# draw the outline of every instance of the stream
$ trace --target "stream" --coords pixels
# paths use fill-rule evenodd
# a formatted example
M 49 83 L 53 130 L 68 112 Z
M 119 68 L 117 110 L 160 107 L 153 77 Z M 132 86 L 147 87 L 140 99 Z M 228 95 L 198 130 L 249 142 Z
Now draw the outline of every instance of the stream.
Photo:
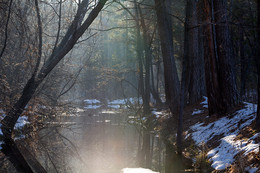
M 120 173 L 123 168 L 130 167 L 136 167 L 136 157 L 138 146 L 138 141 L 139 135 L 136 127 L 128 122 L 131 117 L 128 114 L 125 109 L 116 109 L 108 108 L 104 109 L 100 108 L 96 109 L 81 109 L 77 108 L 78 111 L 77 116 L 60 116 L 60 123 L 71 124 L 70 129 L 65 128 L 62 132 L 62 134 L 71 140 L 79 149 L 78 151 L 84 163 L 82 164 L 76 159 L 71 158 L 68 162 L 73 168 L 73 172 L 104 173 Z

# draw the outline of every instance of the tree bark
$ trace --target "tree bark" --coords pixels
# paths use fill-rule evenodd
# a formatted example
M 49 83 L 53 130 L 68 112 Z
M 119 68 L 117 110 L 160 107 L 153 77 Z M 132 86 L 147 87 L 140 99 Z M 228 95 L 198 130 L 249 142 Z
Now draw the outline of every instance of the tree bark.
M 204 30 L 204 49 L 205 71 L 209 111 L 209 115 L 216 114 L 219 116 L 224 114 L 231 110 L 240 103 L 239 100 L 239 95 L 237 89 L 234 69 L 232 43 L 229 31 L 227 20 L 227 2 L 224 0 L 217 1 L 213 1 L 214 7 L 212 10 L 208 0 L 203 0 L 204 19 L 205 23 Z M 215 30 L 211 23 L 215 17 L 216 25 Z M 211 13 L 214 12 L 214 14 Z
M 179 103 L 180 101 L 179 97 L 180 85 L 179 78 L 178 78 L 176 65 L 174 57 L 173 43 L 172 22 L 170 16 L 169 17 L 170 12 L 169 8 L 170 6 L 166 4 L 166 1 L 155 0 L 155 6 L 157 18 L 159 35 L 160 37 L 164 69 L 165 87 L 166 99 L 166 103 L 169 106 L 172 113 L 175 113 L 179 107 Z
M 209 3 L 208 0 L 203 0 L 203 20 L 205 24 L 203 28 L 204 38 L 204 57 L 205 69 L 206 87 L 208 99 L 208 103 L 209 115 L 211 115 L 218 112 L 216 111 L 221 108 L 221 98 L 219 94 L 220 92 L 220 88 L 218 80 L 217 64 L 216 60 L 216 56 L 214 43 L 213 28 L 211 22 L 211 8 Z
M 260 129 L 260 0 L 257 0 L 257 37 L 258 43 L 258 47 L 257 51 L 258 49 L 256 60 L 258 75 L 258 90 L 257 88 L 258 94 L 258 101 L 257 105 L 258 107 L 257 111 L 256 124 L 256 128 Z
M 225 113 L 227 112 L 236 106 L 239 102 L 239 96 L 237 88 L 235 75 L 234 64 L 234 57 L 233 48 L 230 31 L 229 30 L 228 22 L 227 5 L 227 0 L 220 0 L 216 1 L 213 1 L 214 7 L 214 13 L 216 25 L 216 38 L 218 58 L 217 61 L 218 65 L 219 81 L 223 104 L 222 105 L 221 110 L 218 110 L 219 113 Z
M 186 83 L 185 86 L 185 97 L 188 99 L 185 99 L 185 105 L 186 105 L 188 101 L 189 104 L 193 104 L 202 99 L 202 97 L 204 92 L 204 75 L 205 77 L 204 70 L 204 66 L 202 65 L 204 62 L 202 55 L 199 54 L 199 29 L 198 24 L 197 7 L 197 3 L 199 2 L 192 0 L 188 0 L 186 6 L 186 23 L 187 31 L 184 32 L 188 35 L 186 37 L 187 44 L 183 43 L 188 47 L 184 48 L 188 52 L 183 55 L 186 56 L 187 71 L 185 79 Z
M 12 137 L 13 130 L 16 123 L 19 117 L 25 108 L 25 107 L 33 96 L 39 86 L 45 78 L 59 62 L 74 46 L 79 38 L 82 36 L 85 31 L 95 19 L 105 4 L 107 0 L 100 0 L 97 5 L 90 13 L 87 19 L 82 23 L 83 18 L 81 16 L 86 14 L 87 10 L 88 0 L 83 0 L 80 4 L 76 15 L 72 23 L 66 33 L 64 37 L 59 45 L 51 55 L 41 69 L 38 75 L 33 74 L 31 78 L 27 83 L 24 88 L 21 96 L 18 100 L 14 105 L 11 110 L 2 121 L 2 130 L 4 138 L 4 144 L 3 151 L 5 155 L 9 156 L 9 159 L 19 172 L 32 172 L 32 170 L 23 156 L 16 145 Z
M 177 114 L 180 107 L 180 83 L 177 72 L 174 56 L 173 42 L 172 23 L 170 16 L 169 17 L 170 11 L 170 1 L 166 1 L 154 0 L 155 4 L 156 16 L 157 14 L 158 29 L 159 33 L 162 52 L 163 61 L 164 69 L 165 89 L 166 99 L 166 103 L 169 107 L 173 116 Z M 176 159 L 176 154 L 174 150 L 173 145 L 169 140 L 168 135 L 173 133 L 172 126 L 174 126 L 172 121 L 173 117 L 166 121 L 166 125 L 167 124 L 164 130 L 164 135 L 163 139 L 166 146 L 166 150 L 165 173 L 171 173 L 178 169 L 178 165 L 176 163 L 179 161 Z M 177 117 L 175 117 L 175 121 L 176 125 L 175 127 L 179 127 L 179 122 Z
M 145 97 L 145 89 L 143 73 L 144 73 L 143 66 L 143 59 L 141 35 L 141 31 L 140 24 L 139 20 L 140 16 L 137 6 L 137 4 L 136 0 L 134 1 L 135 11 L 135 16 L 133 16 L 135 20 L 136 26 L 136 30 L 137 34 L 136 37 L 137 44 L 136 49 L 138 62 L 139 74 L 139 91 L 143 100 L 143 104 L 146 105 L 147 105 L 147 101 Z M 133 14 L 129 12 L 131 15 Z
M 241 80 L 240 85 L 240 95 L 242 98 L 245 94 L 247 77 L 247 72 L 248 60 L 245 55 L 244 44 L 245 44 L 244 39 L 244 34 L 242 30 L 238 32 L 240 32 L 239 46 L 240 58 L 240 64 L 241 68 L 240 73 L 240 79 L 241 77 L 240 82 Z

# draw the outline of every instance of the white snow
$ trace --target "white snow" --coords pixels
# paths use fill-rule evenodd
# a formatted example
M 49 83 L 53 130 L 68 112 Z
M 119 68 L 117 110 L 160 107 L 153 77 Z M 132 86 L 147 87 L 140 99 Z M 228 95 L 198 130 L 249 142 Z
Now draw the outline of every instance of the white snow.
M 101 105 L 88 105 L 83 108 L 87 109 L 96 109 L 101 107 Z
M 14 129 L 22 129 L 25 125 L 29 123 L 28 118 L 27 116 L 20 116 L 18 119 L 16 124 L 15 125 Z M 19 136 L 14 138 L 14 140 L 25 138 L 25 135 L 21 135 Z M 0 124 L 0 135 L 3 135 L 1 128 L 2 124 Z M 0 141 L 0 149 L 2 149 L 1 144 L 3 144 L 3 141 Z
M 76 108 L 76 112 L 79 113 L 80 112 L 84 112 L 84 109 Z
M 22 128 L 27 124 L 29 123 L 28 118 L 27 116 L 20 116 L 18 119 L 16 124 L 15 125 L 14 129 L 18 129 Z
M 204 108 L 208 108 L 208 98 L 205 96 L 202 97 L 205 99 L 203 102 L 200 103 L 202 104 Z
M 115 105 L 126 104 L 127 103 L 126 100 L 122 99 L 116 99 L 118 100 L 114 100 L 107 103 L 110 105 L 112 105 L 110 104 Z
M 248 171 L 248 173 L 256 173 L 258 170 L 258 168 L 250 166 L 249 166 L 245 168 L 245 171 Z
M 112 121 L 110 120 L 105 120 L 105 123 L 110 123 Z
M 247 126 L 251 124 L 255 117 L 256 105 L 249 103 L 245 103 L 245 108 L 240 110 L 235 113 L 234 117 L 230 119 L 226 117 L 224 117 L 214 122 L 207 124 L 209 125 L 204 125 L 204 123 L 197 123 L 191 127 L 192 131 L 192 137 L 196 144 L 198 145 L 202 143 L 206 143 L 210 140 L 217 135 L 224 135 L 219 146 L 213 149 L 208 152 L 208 156 L 212 162 L 212 167 L 217 170 L 222 170 L 234 162 L 234 156 L 240 152 L 243 152 L 244 156 L 251 152 L 258 152 L 259 148 L 259 142 L 257 145 L 253 140 L 260 134 L 256 134 L 249 139 L 245 140 L 235 140 L 236 136 L 238 135 L 240 130 Z M 206 102 L 206 97 L 205 100 L 203 104 Z
M 86 99 L 83 101 L 87 103 L 85 104 L 100 104 L 101 102 L 99 100 L 95 99 Z
M 151 170 L 142 168 L 125 168 L 121 170 L 121 173 L 158 173 L 160 172 L 155 172 Z
M 160 94 L 160 98 L 163 103 L 167 102 L 166 101 L 166 95 L 164 94 Z
M 28 118 L 27 116 L 20 116 L 18 119 L 16 124 L 15 125 L 14 129 L 22 129 L 25 125 L 29 123 Z M 1 120 L 6 116 L 3 110 L 0 110 L 0 116 L 1 114 L 0 119 Z M 0 124 L 0 135 L 3 135 L 1 128 L 2 124 Z M 0 141 L 0 145 L 4 142 Z M 18 138 L 23 138 L 24 136 L 21 137 L 21 136 Z M 1 146 L 0 148 L 1 150 Z
M 195 109 L 192 114 L 193 115 L 200 114 L 204 112 L 205 111 L 201 110 Z
M 104 114 L 117 114 L 119 112 L 108 110 L 102 110 L 101 113 Z
M 120 99 L 118 99 L 111 101 L 108 102 L 108 105 L 121 105 L 129 103 L 133 104 L 138 103 L 138 98 L 134 97 L 135 98 Z M 143 99 L 139 98 L 139 103 L 142 104 L 142 100 Z
M 163 112 L 158 111 L 154 110 L 153 112 L 152 110 L 152 115 L 153 113 L 156 117 L 157 118 L 161 117 L 162 115 L 163 117 Z
M 120 105 L 108 105 L 108 107 L 115 109 L 119 109 L 120 107 Z

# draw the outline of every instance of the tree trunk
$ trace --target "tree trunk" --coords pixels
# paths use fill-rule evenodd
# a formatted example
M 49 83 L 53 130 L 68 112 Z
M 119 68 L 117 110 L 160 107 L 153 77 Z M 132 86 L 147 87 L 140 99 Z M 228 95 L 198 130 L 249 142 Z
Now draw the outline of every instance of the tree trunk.
M 166 99 L 166 103 L 169 107 L 173 116 L 177 113 L 180 106 L 180 82 L 178 77 L 177 70 L 174 57 L 173 43 L 172 22 L 170 16 L 169 17 L 170 11 L 170 0 L 166 1 L 154 0 L 155 4 L 156 15 L 157 15 L 158 28 L 161 44 L 162 53 L 164 69 L 165 89 Z M 173 144 L 169 140 L 165 133 L 164 142 L 166 146 L 166 150 L 165 173 L 170 173 L 174 171 L 173 168 L 178 170 L 176 162 L 179 160 L 174 159 L 176 154 L 173 148 Z M 171 120 L 167 120 L 167 124 L 166 133 L 170 134 L 173 132 L 169 126 L 175 126 L 172 124 L 170 124 Z M 178 127 L 178 124 L 177 117 L 175 117 L 176 127 Z
M 190 60 L 191 56 L 189 51 L 192 46 L 192 49 L 194 45 L 189 43 L 189 36 L 193 37 L 192 33 L 190 36 L 189 31 L 189 21 L 191 18 L 189 17 L 191 9 L 191 6 L 190 1 L 187 1 L 186 8 L 186 15 L 184 27 L 184 55 L 182 65 L 182 74 L 181 81 L 180 100 L 180 104 L 178 121 L 177 132 L 177 149 L 178 159 L 182 160 L 182 142 L 183 122 L 183 114 L 185 102 L 185 89 L 187 88 L 186 83 L 191 77 L 191 73 L 188 75 L 186 75 L 188 64 L 190 64 L 192 60 Z M 197 35 L 198 37 L 198 33 L 196 33 Z M 192 70 L 188 71 L 191 72 Z
M 232 109 L 233 108 L 239 103 L 239 96 L 236 84 L 235 72 L 234 67 L 234 57 L 233 48 L 230 31 L 229 30 L 228 22 L 227 5 L 227 0 L 220 0 L 216 1 L 212 1 L 214 2 L 214 13 L 216 25 L 216 35 L 217 51 L 218 57 L 217 61 L 218 65 L 218 69 L 220 89 L 223 103 L 221 107 L 221 110 L 218 110 L 219 113 L 225 113 Z
M 257 63 L 255 64 L 257 64 L 258 78 L 258 102 L 257 106 L 258 105 L 256 121 L 256 128 L 260 129 L 260 0 L 257 0 L 257 17 L 258 15 L 257 20 L 257 32 L 258 48 L 258 53 L 256 59 Z
M 157 89 L 155 89 L 154 75 L 153 66 L 151 62 L 151 89 L 150 87 L 151 93 L 156 102 L 157 107 L 158 106 L 162 106 L 162 102 Z M 157 77 L 157 85 L 159 81 Z M 158 71 L 160 70 L 159 68 Z
M 220 89 L 218 79 L 217 66 L 215 48 L 214 43 L 213 28 L 211 22 L 211 8 L 209 3 L 208 0 L 203 0 L 203 20 L 205 24 L 203 28 L 204 38 L 204 57 L 205 69 L 206 87 L 208 99 L 208 103 L 209 115 L 211 115 L 218 112 L 218 111 L 221 107 L 222 103 L 221 98 L 219 94 L 220 93 Z
M 184 56 L 187 56 L 186 61 L 187 66 L 187 70 L 185 82 L 185 99 L 185 105 L 188 101 L 189 104 L 193 104 L 200 100 L 201 100 L 202 97 L 204 92 L 204 75 L 205 77 L 204 70 L 202 64 L 204 63 L 202 55 L 199 54 L 199 29 L 198 25 L 197 8 L 197 3 L 199 2 L 192 0 L 188 0 L 186 6 L 186 23 L 187 31 L 185 31 L 187 35 L 186 38 L 187 43 L 188 44 L 184 43 L 187 47 L 183 49 L 186 49 L 187 53 L 184 53 Z
M 203 0 L 204 8 L 203 6 L 205 24 L 204 29 L 204 50 L 205 70 L 209 112 L 210 115 L 214 114 L 221 115 L 226 113 L 234 108 L 239 102 L 238 92 L 236 85 L 234 67 L 233 60 L 233 56 L 232 43 L 227 22 L 227 5 L 226 0 L 214 1 L 214 9 L 211 8 L 209 1 Z M 212 18 L 215 18 L 216 22 L 215 35 L 214 29 L 212 24 Z M 211 13 L 213 10 L 214 14 Z
M 241 64 L 240 76 L 241 80 L 240 85 L 240 95 L 242 98 L 245 94 L 246 86 L 247 70 L 248 62 L 246 57 L 245 56 L 244 43 L 245 45 L 244 39 L 244 35 L 243 31 L 240 31 L 239 47 L 240 57 L 240 66 Z
M 144 108 L 144 112 L 145 114 L 149 113 L 150 109 L 150 104 L 149 106 L 150 100 L 150 75 L 150 69 L 152 58 L 152 54 L 150 48 L 150 43 L 149 45 L 150 39 L 150 38 L 147 32 L 147 28 L 144 19 L 144 17 L 141 10 L 140 6 L 135 5 L 139 8 L 138 9 L 140 16 L 141 25 L 143 33 L 144 48 L 145 56 L 145 64 L 144 62 L 145 70 L 145 89 L 144 93 L 145 97 Z M 135 3 L 136 5 L 136 0 Z
M 175 164 L 174 164 L 176 160 L 176 156 L 175 151 L 173 147 L 173 144 L 169 143 L 165 143 L 165 149 L 166 147 L 165 155 L 166 153 L 165 160 L 165 173 L 174 173 L 176 170 Z
M 179 107 L 179 103 L 180 101 L 179 97 L 180 85 L 179 78 L 178 78 L 176 65 L 174 57 L 173 42 L 172 23 L 171 19 L 169 15 L 170 13 L 170 9 L 168 9 L 170 6 L 166 4 L 166 1 L 155 0 L 155 6 L 157 18 L 159 35 L 160 37 L 164 69 L 165 87 L 166 99 L 166 103 L 169 106 L 172 113 L 175 113 Z
M 138 66 L 139 70 L 138 69 L 139 75 L 139 91 L 141 95 L 143 102 L 144 105 L 147 105 L 147 101 L 145 95 L 145 88 L 143 74 L 144 73 L 143 66 L 143 53 L 142 46 L 141 35 L 140 20 L 139 22 L 140 15 L 137 7 L 137 3 L 136 0 L 134 1 L 135 11 L 135 18 L 137 37 L 136 35 L 137 44 L 136 49 L 138 62 Z

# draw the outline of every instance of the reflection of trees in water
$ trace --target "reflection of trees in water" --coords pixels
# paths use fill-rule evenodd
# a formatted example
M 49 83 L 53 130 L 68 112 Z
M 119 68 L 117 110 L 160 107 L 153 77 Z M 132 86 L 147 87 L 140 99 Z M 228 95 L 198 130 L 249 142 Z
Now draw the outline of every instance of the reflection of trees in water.
M 95 116 L 85 116 L 86 113 L 84 113 L 84 127 L 82 130 L 82 140 L 80 150 L 87 156 L 87 162 L 91 171 L 92 170 L 103 172 L 120 172 L 121 169 L 130 165 L 134 166 L 133 163 L 135 157 L 134 152 L 137 148 L 137 133 L 134 127 L 126 123 L 127 118 L 127 114 L 115 113 L 109 112 L 111 113 L 101 113 Z

